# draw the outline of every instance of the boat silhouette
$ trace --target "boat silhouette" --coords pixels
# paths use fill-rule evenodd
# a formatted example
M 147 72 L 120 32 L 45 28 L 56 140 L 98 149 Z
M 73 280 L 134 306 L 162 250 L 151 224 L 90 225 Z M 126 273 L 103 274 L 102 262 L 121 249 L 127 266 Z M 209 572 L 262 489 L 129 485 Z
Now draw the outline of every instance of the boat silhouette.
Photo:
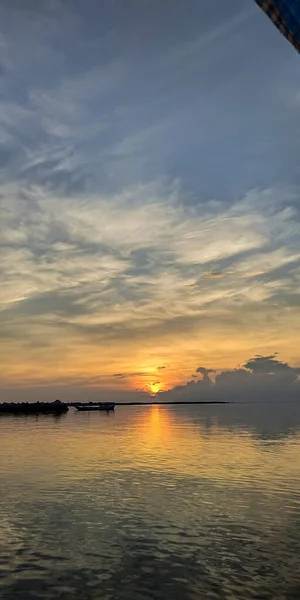
M 97 404 L 85 404 L 77 405 L 76 408 L 79 411 L 114 411 L 115 406 L 115 402 L 101 402 Z

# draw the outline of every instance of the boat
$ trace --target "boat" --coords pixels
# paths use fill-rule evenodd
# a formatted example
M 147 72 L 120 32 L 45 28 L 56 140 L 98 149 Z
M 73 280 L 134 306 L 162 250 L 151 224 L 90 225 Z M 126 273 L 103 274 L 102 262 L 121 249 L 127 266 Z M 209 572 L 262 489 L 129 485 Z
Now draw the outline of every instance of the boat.
M 75 407 L 79 411 L 114 411 L 115 406 L 115 402 L 101 402 L 97 404 L 82 404 Z

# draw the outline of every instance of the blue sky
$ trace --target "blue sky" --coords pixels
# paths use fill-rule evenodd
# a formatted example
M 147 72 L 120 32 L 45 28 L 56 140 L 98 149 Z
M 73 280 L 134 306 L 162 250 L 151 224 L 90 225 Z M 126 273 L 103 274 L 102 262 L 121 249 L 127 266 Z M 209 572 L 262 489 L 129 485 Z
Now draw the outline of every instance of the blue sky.
M 257 353 L 280 351 L 283 359 L 299 366 L 299 277 L 299 121 L 300 111 L 299 56 L 252 1 L 148 0 L 72 1 L 2 0 L 0 9 L 1 31 L 0 160 L 1 260 L 2 291 L 0 321 L 2 334 L 1 357 L 6 366 L 2 387 L 29 386 L 97 385 L 109 390 L 117 385 L 129 389 L 164 390 L 184 381 L 199 364 L 214 368 L 231 368 Z M 167 366 L 157 385 L 156 371 L 161 364 Z M 113 377 L 119 371 L 128 375 L 121 380 Z

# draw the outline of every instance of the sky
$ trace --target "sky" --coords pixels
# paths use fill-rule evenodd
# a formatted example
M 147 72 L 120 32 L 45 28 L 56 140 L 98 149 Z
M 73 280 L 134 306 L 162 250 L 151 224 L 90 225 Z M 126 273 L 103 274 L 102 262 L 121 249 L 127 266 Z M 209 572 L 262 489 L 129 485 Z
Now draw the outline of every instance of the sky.
M 265 374 L 278 376 L 284 390 L 287 368 L 291 387 L 298 382 L 300 305 L 300 203 L 299 134 L 300 104 L 299 55 L 252 0 L 126 0 L 1 0 L 0 7 L 0 269 L 1 277 L 0 300 L 0 399 L 142 398 L 158 392 L 165 399 L 199 393 L 209 378 L 216 386 L 231 375 L 231 389 L 238 389 L 238 371 L 256 377 L 258 365 L 264 364 Z M 256 379 L 255 389 L 265 383 Z

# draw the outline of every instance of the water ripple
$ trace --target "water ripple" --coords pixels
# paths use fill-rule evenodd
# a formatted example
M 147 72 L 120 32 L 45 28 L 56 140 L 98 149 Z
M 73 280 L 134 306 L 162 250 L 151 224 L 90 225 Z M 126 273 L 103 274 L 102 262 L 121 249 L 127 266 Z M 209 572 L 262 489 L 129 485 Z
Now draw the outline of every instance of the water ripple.
M 117 408 L 114 419 L 107 419 L 105 415 L 70 413 L 61 419 L 0 419 L 1 452 L 0 461 L 1 498 L 0 503 L 0 597 L 4 600 L 74 600 L 117 600 L 163 599 L 198 600 L 204 599 L 239 600 L 300 600 L 300 588 L 300 415 L 293 410 L 290 426 L 286 406 L 283 429 L 277 410 L 272 411 L 268 427 L 260 409 L 220 407 Z

